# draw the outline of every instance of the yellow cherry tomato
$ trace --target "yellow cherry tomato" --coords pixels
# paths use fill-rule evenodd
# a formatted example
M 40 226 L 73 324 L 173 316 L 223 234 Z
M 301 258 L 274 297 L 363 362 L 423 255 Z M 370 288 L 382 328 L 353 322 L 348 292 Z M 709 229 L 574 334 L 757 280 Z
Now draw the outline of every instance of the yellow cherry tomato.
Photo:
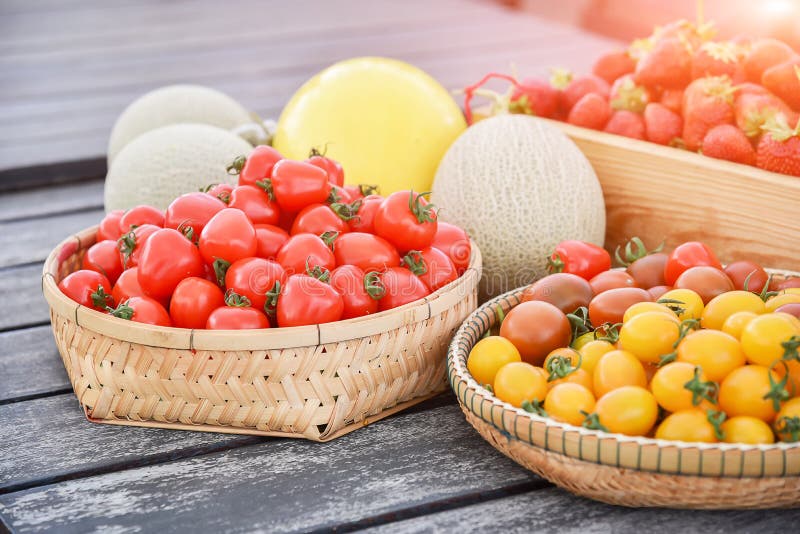
M 796 288 L 787 288 L 780 291 L 779 290 L 779 295 L 790 294 L 796 295 L 800 295 L 800 288 L 794 287 Z
M 785 442 L 795 442 L 800 441 L 800 397 L 789 400 L 781 409 L 776 417 L 774 426 L 779 439 Z
M 593 340 L 582 347 L 579 351 L 581 355 L 581 363 L 580 367 L 585 370 L 591 375 L 594 371 L 596 364 L 603 355 L 615 349 L 615 346 L 609 342 L 604 340 Z
M 647 390 L 638 386 L 624 386 L 611 391 L 599 399 L 596 404 L 595 411 L 599 424 L 610 432 L 631 435 L 645 435 L 650 432 L 656 421 L 658 414 L 658 406 L 652 394 Z
M 563 377 L 548 381 L 548 390 L 560 384 L 567 383 L 573 383 L 581 385 L 585 387 L 590 391 L 593 392 L 593 376 L 583 369 L 579 368 Z
M 767 312 L 774 312 L 778 308 L 786 304 L 795 303 L 800 303 L 800 294 L 787 293 L 783 293 L 771 298 L 766 301 L 765 305 Z
M 613 350 L 603 355 L 597 363 L 593 373 L 593 389 L 595 396 L 599 399 L 611 391 L 624 386 L 638 386 L 646 389 L 647 381 L 644 367 L 639 359 L 629 352 L 621 350 Z
M 774 314 L 785 318 L 794 325 L 797 330 L 800 331 L 800 319 L 796 317 L 795 316 L 785 312 L 775 312 Z
M 672 414 L 665 418 L 663 422 L 657 428 L 655 435 L 656 439 L 662 439 L 689 442 L 700 442 L 713 443 L 718 441 L 714 426 L 709 420 L 708 414 L 704 411 L 699 409 L 694 408 L 679 411 Z
M 521 361 L 521 357 L 515 346 L 508 340 L 500 336 L 490 336 L 478 341 L 470 352 L 467 361 L 467 366 L 470 373 L 477 382 L 482 385 L 494 383 L 495 376 L 498 370 L 508 363 Z
M 732 314 L 726 319 L 722 327 L 722 331 L 729 334 L 739 340 L 740 340 L 742 331 L 748 322 L 755 318 L 759 315 L 750 311 L 740 311 Z
M 741 345 L 748 362 L 768 367 L 783 356 L 784 350 L 782 343 L 790 340 L 793 336 L 800 335 L 800 331 L 792 321 L 781 314 L 769 313 L 753 319 L 743 329 L 741 335 Z
M 735 369 L 745 364 L 745 357 L 738 340 L 732 336 L 723 332 L 715 330 L 698 330 L 687 335 L 680 343 L 677 350 L 677 360 L 699 366 L 710 380 L 719 382 Z
M 783 360 L 783 363 L 779 363 L 772 368 L 781 379 L 788 373 L 789 376 L 786 388 L 789 393 L 792 397 L 800 396 L 800 361 L 794 360 Z
M 643 362 L 658 363 L 663 355 L 673 352 L 674 344 L 678 341 L 680 333 L 680 324 L 677 318 L 661 312 L 654 312 L 650 311 L 636 315 L 623 324 L 619 336 L 619 347 L 633 354 Z
M 757 444 L 769 444 L 774 443 L 775 439 L 772 430 L 769 425 L 762 420 L 751 416 L 735 416 L 728 419 L 722 423 L 721 428 L 724 437 L 722 441 L 730 443 Z
M 623 323 L 627 322 L 634 316 L 647 312 L 658 312 L 667 314 L 677 319 L 677 314 L 672 310 L 661 304 L 654 302 L 640 302 L 632 305 L 626 310 L 623 316 Z
M 720 384 L 719 399 L 719 407 L 730 416 L 746 415 L 758 418 L 766 422 L 771 422 L 775 417 L 777 411 L 771 398 L 764 398 L 769 395 L 773 388 L 772 384 L 780 382 L 779 375 L 765 367 L 757 365 L 746 365 L 731 372 Z
M 549 370 L 550 367 L 555 361 L 561 365 L 567 364 L 574 367 L 577 367 L 581 357 L 578 351 L 568 347 L 562 347 L 552 350 L 546 357 L 542 366 L 545 370 Z
M 497 371 L 493 385 L 494 393 L 496 397 L 517 407 L 521 407 L 524 401 L 535 401 L 543 402 L 547 393 L 547 380 L 545 375 L 534 366 L 525 362 L 512 362 L 503 366 Z
M 585 414 L 589 414 L 593 412 L 595 408 L 595 399 L 591 391 L 582 385 L 575 383 L 561 383 L 551 388 L 544 401 L 544 408 L 548 415 L 553 418 L 573 425 L 580 426 L 586 417 Z
M 704 309 L 703 300 L 695 291 L 688 289 L 673 289 L 663 294 L 658 300 L 660 302 L 667 300 L 674 300 L 678 303 L 668 303 L 662 304 L 677 312 L 678 318 L 682 321 L 688 319 L 700 319 Z
M 714 404 L 710 399 L 714 399 L 718 391 L 718 384 L 708 380 L 701 368 L 685 362 L 672 362 L 658 369 L 650 382 L 650 388 L 660 406 L 670 412 L 675 412 L 697 408 L 704 410 L 715 408 Z
M 579 350 L 589 343 L 595 340 L 594 332 L 588 332 L 579 336 L 572 342 L 571 347 L 576 350 Z
M 701 317 L 701 324 L 703 328 L 714 329 L 719 330 L 723 327 L 725 320 L 736 312 L 749 311 L 759 315 L 766 312 L 766 307 L 762 299 L 757 295 L 748 291 L 731 291 L 721 294 L 713 298 L 705 307 Z

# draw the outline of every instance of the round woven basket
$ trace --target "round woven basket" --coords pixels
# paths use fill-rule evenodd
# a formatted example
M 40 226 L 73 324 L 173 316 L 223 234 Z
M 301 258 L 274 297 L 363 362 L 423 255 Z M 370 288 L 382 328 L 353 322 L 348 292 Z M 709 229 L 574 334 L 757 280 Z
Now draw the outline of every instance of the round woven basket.
M 518 288 L 485 303 L 467 318 L 456 334 L 449 348 L 447 363 L 449 380 L 469 423 L 494 447 L 526 468 L 573 493 L 612 504 L 631 506 L 651 506 L 706 509 L 795 507 L 800 505 L 800 443 L 782 443 L 763 445 L 686 443 L 608 433 L 574 426 L 530 413 L 499 400 L 475 381 L 467 370 L 466 361 L 473 346 L 496 321 L 495 309 L 500 306 L 505 313 L 519 303 L 523 288 Z
M 85 250 L 95 242 L 97 226 L 66 239 L 51 252 L 43 268 L 42 290 L 49 304 L 54 337 L 75 392 L 90 421 L 115 424 L 303 438 L 325 442 L 422 401 L 446 389 L 445 352 L 454 331 L 477 305 L 476 287 L 481 274 L 481 255 L 474 242 L 469 267 L 463 276 L 424 299 L 366 317 L 313 326 L 242 331 L 216 331 L 158 327 L 119 319 L 76 304 L 58 289 L 57 282 L 80 267 Z

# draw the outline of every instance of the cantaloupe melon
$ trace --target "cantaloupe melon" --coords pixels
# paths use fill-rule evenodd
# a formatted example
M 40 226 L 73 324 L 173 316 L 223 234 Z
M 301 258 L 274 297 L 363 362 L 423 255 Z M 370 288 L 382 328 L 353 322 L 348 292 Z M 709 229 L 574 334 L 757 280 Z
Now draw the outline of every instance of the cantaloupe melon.
M 221 92 L 207 87 L 195 85 L 171 85 L 154 90 L 138 98 L 127 107 L 118 118 L 111 132 L 108 149 L 108 161 L 109 167 L 124 146 L 143 133 L 167 125 L 179 123 L 198 123 L 207 124 L 225 129 L 231 129 L 253 120 L 248 111 L 232 98 Z
M 483 255 L 484 276 L 481 282 L 481 295 L 484 299 L 525 284 L 546 274 L 546 258 L 562 239 L 577 239 L 603 245 L 605 232 L 605 207 L 602 191 L 594 170 L 575 144 L 554 126 L 542 120 L 522 115 L 500 115 L 476 123 L 457 139 L 449 149 L 438 167 L 433 186 L 432 201 L 440 210 L 440 219 L 462 226 L 477 243 Z
M 176 124 L 162 127 L 142 134 L 125 147 L 111 165 L 105 182 L 105 210 L 126 209 L 139 204 L 148 204 L 163 209 L 177 196 L 192 191 L 211 183 L 235 183 L 237 178 L 226 173 L 226 166 L 239 155 L 247 155 L 252 149 L 251 145 L 238 136 L 226 130 L 204 124 Z

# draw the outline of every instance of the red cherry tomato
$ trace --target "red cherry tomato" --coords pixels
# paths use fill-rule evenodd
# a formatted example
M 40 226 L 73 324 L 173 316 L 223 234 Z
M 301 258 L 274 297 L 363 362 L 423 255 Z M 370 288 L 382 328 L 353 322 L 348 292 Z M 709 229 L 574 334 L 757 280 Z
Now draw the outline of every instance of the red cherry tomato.
M 272 147 L 264 145 L 259 145 L 245 158 L 241 157 L 236 159 L 231 166 L 229 172 L 240 169 L 238 185 L 245 185 L 256 186 L 258 182 L 270 178 L 274 165 L 279 161 L 283 159 L 282 155 Z
M 284 269 L 288 275 L 306 273 L 307 266 L 312 268 L 317 266 L 329 270 L 333 270 L 337 264 L 334 254 L 321 238 L 312 234 L 297 234 L 289 238 L 278 253 L 276 260 Z
M 411 191 L 398 191 L 388 196 L 377 211 L 374 218 L 374 225 L 375 233 L 389 242 L 399 251 L 404 253 L 410 250 L 420 250 L 431 246 L 437 230 L 437 216 L 434 206 L 428 203 L 425 198 Z
M 296 213 L 292 213 L 285 211 L 281 211 L 281 217 L 277 225 L 282 229 L 288 233 L 290 232 Z
M 267 307 L 270 292 L 280 292 L 280 287 L 286 277 L 283 267 L 275 261 L 252 257 L 236 261 L 228 269 L 225 278 L 225 287 L 248 299 L 251 306 L 270 314 L 274 311 L 274 303 Z
M 337 321 L 341 318 L 344 310 L 344 302 L 342 296 L 330 285 L 316 278 L 303 274 L 296 274 L 288 277 L 282 288 L 278 298 L 276 314 L 277 322 L 280 327 L 287 327 L 319 324 Z
M 255 228 L 257 240 L 257 256 L 268 259 L 275 258 L 281 248 L 289 238 L 289 234 L 279 226 L 269 225 L 255 224 Z
M 270 328 L 270 324 L 266 315 L 261 311 L 250 306 L 247 298 L 239 296 L 232 292 L 228 292 L 225 297 L 225 301 L 226 305 L 218 308 L 211 312 L 207 320 L 206 325 L 206 329 L 223 330 L 260 329 Z
M 566 240 L 559 243 L 548 260 L 548 271 L 552 273 L 563 272 L 578 275 L 588 281 L 601 272 L 608 271 L 611 267 L 611 259 L 609 253 L 601 247 L 594 244 L 576 240 Z
M 289 160 L 281 160 L 273 167 L 269 186 L 275 198 L 282 210 L 296 212 L 311 204 L 324 203 L 330 194 L 331 186 L 327 179 L 327 174 L 320 168 L 305 162 Z
M 146 224 L 152 224 L 159 227 L 163 227 L 165 218 L 163 213 L 156 208 L 146 205 L 139 205 L 129 210 L 120 218 L 119 225 L 120 232 L 124 234 L 130 231 L 134 227 Z
M 204 227 L 213 216 L 226 207 L 224 202 L 207 194 L 199 192 L 195 192 L 182 195 L 171 202 L 165 213 L 164 227 L 175 229 L 184 233 L 193 241 L 197 241 Z
M 155 299 L 145 296 L 130 297 L 127 301 L 120 304 L 113 310 L 108 313 L 113 316 L 141 323 L 168 327 L 173 326 L 170 317 L 164 306 Z
M 344 187 L 337 185 L 331 183 L 331 191 L 327 200 L 325 202 L 329 204 L 338 203 L 348 204 L 354 202 L 356 199 L 353 198 L 349 191 L 347 191 Z
M 433 292 L 458 278 L 458 274 L 454 264 L 445 253 L 433 247 L 429 247 L 420 251 L 410 251 L 402 258 L 402 264 L 407 267 L 410 271 L 419 277 L 432 293 Z
M 97 241 L 110 240 L 117 240 L 121 235 L 120 224 L 120 220 L 124 214 L 124 210 L 114 210 L 105 215 L 105 216 L 100 223 L 97 235 Z
M 389 267 L 398 267 L 400 263 L 400 258 L 396 249 L 386 240 L 373 234 L 357 232 L 351 232 L 339 236 L 334 243 L 335 260 L 337 265 L 355 265 L 365 272 L 381 271 Z
M 359 184 L 357 185 L 345 185 L 344 188 L 349 194 L 352 202 L 353 201 L 372 195 L 379 195 L 379 190 L 378 186 L 374 185 L 364 184 Z
M 320 168 L 326 172 L 329 182 L 332 184 L 340 187 L 344 185 L 344 172 L 341 164 L 336 161 L 321 154 L 317 150 L 312 150 L 310 157 L 306 162 Z
M 665 266 L 664 275 L 665 285 L 674 285 L 679 276 L 689 268 L 697 266 L 711 266 L 721 270 L 722 266 L 711 248 L 706 244 L 699 242 L 686 242 L 675 248 L 669 256 Z
M 243 185 L 233 189 L 230 196 L 229 207 L 238 209 L 244 212 L 253 224 L 270 224 L 274 225 L 278 223 L 280 219 L 280 209 L 277 203 L 271 199 L 268 193 L 258 187 L 247 185 Z
M 123 269 L 119 252 L 117 246 L 117 242 L 113 240 L 106 240 L 98 242 L 90 247 L 85 254 L 82 261 L 82 269 L 88 269 L 96 271 L 106 276 L 110 284 L 114 284 L 122 273 Z
M 177 327 L 200 329 L 205 328 L 209 316 L 215 309 L 225 306 L 225 301 L 223 292 L 216 284 L 203 278 L 195 277 L 190 277 L 182 280 L 176 287 L 170 301 L 169 312 L 173 325 Z
M 745 282 L 747 282 L 747 290 L 756 293 L 761 293 L 768 280 L 768 274 L 761 266 L 754 262 L 745 260 L 730 263 L 724 269 L 725 274 L 730 278 L 736 290 L 745 290 Z
M 328 232 L 333 232 L 344 233 L 349 230 L 349 226 L 341 216 L 336 213 L 332 207 L 325 204 L 312 204 L 302 209 L 295 218 L 292 226 L 290 234 L 294 235 L 302 233 L 309 233 L 319 235 Z
M 612 270 L 602 272 L 594 276 L 589 282 L 594 296 L 611 289 L 626 287 L 638 287 L 635 279 L 628 272 L 619 270 Z
M 395 308 L 421 299 L 430 294 L 430 291 L 420 279 L 409 270 L 401 267 L 389 267 L 380 274 L 380 279 L 385 289 L 384 295 L 379 301 L 379 310 L 382 311 Z
M 137 278 L 140 286 L 147 296 L 157 299 L 168 299 L 179 282 L 185 278 L 192 276 L 202 277 L 204 273 L 203 261 L 198 248 L 181 233 L 173 229 L 160 229 L 151 236 L 144 245 L 139 262 Z
M 79 270 L 70 274 L 58 283 L 58 288 L 68 297 L 81 305 L 100 311 L 105 311 L 106 306 L 113 306 L 114 303 L 111 295 L 111 285 L 105 276 L 98 272 L 93 270 Z
M 679 276 L 675 282 L 674 287 L 680 289 L 690 289 L 697 293 L 703 301 L 704 305 L 717 296 L 723 293 L 734 290 L 734 284 L 726 274 L 720 269 L 708 266 L 696 266 L 686 270 Z
M 144 224 L 122 235 L 118 241 L 118 247 L 121 263 L 125 269 L 138 265 L 144 245 L 150 237 L 161 228 L 151 224 Z
M 357 232 L 374 233 L 374 218 L 384 199 L 383 197 L 376 195 L 370 195 L 355 201 L 359 204 L 351 204 L 351 211 L 355 211 L 355 216 L 347 221 L 351 232 Z
M 366 274 L 356 266 L 350 265 L 342 265 L 332 271 L 330 277 L 330 285 L 342 295 L 344 304 L 344 309 L 341 319 L 348 319 L 378 312 L 378 301 L 383 295 L 385 290 L 382 285 L 378 273 L 374 272 Z
M 115 303 L 121 303 L 135 296 L 146 296 L 138 281 L 138 267 L 133 267 L 126 270 L 121 274 L 112 290 L 112 296 Z M 164 304 L 163 300 L 161 303 Z
M 443 221 L 439 221 L 437 227 L 432 246 L 444 252 L 449 257 L 456 267 L 460 276 L 468 268 L 471 255 L 471 244 L 467 233 L 461 228 L 457 226 Z
M 616 288 L 604 292 L 594 297 L 589 305 L 589 317 L 591 324 L 597 328 L 606 323 L 616 324 L 622 322 L 625 311 L 634 304 L 640 302 L 651 301 L 653 300 L 649 292 L 640 288 Z
M 206 263 L 213 264 L 220 262 L 230 264 L 240 259 L 255 256 L 257 249 L 257 242 L 255 229 L 252 223 L 242 211 L 232 208 L 226 208 L 219 212 L 208 222 L 200 236 L 199 245 L 199 251 Z
M 661 285 L 652 287 L 647 290 L 651 296 L 653 301 L 657 301 L 667 292 L 675 288 L 672 286 Z
M 230 196 L 233 190 L 233 186 L 229 184 L 225 183 L 219 184 L 213 184 L 208 186 L 201 191 L 221 201 L 227 205 L 230 201 Z
M 666 285 L 664 279 L 664 269 L 669 255 L 662 253 L 654 253 L 645 256 L 634 261 L 629 265 L 626 270 L 634 279 L 638 287 L 648 289 L 653 287 Z

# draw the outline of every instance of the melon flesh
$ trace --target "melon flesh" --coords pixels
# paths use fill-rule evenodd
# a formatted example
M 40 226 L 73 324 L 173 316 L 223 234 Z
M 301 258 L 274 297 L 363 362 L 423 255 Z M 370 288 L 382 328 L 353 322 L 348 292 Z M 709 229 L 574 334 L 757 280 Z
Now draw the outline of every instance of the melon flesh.
M 480 286 L 481 299 L 486 299 L 528 283 L 546 274 L 546 258 L 561 240 L 576 239 L 603 245 L 606 223 L 603 193 L 595 173 L 587 159 L 572 141 L 556 127 L 540 119 L 522 115 L 501 115 L 475 123 L 453 143 L 440 163 L 433 185 L 432 202 L 439 207 L 441 219 L 463 227 L 479 246 L 483 257 L 484 274 Z
M 148 204 L 164 210 L 178 195 L 193 191 L 212 183 L 236 183 L 238 177 L 227 174 L 226 166 L 240 155 L 248 155 L 252 149 L 251 145 L 238 136 L 226 130 L 203 124 L 178 124 L 155 129 L 140 136 L 125 147 L 114 161 L 106 177 L 104 196 L 106 212 L 117 209 L 128 209 L 139 204 Z

